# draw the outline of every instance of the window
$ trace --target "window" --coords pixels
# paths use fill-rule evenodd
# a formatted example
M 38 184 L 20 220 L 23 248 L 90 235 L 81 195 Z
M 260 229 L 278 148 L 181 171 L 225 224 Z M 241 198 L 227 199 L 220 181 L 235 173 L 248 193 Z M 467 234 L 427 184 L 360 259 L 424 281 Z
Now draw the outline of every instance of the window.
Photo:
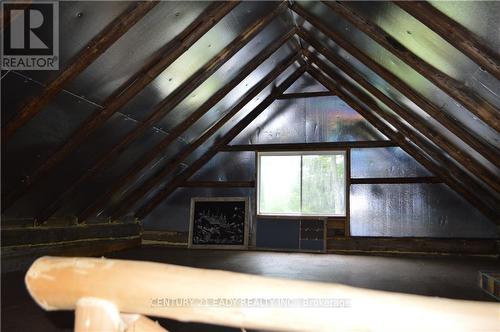
M 331 152 L 258 152 L 257 210 L 259 215 L 308 216 L 345 216 L 345 151 L 333 151 Z

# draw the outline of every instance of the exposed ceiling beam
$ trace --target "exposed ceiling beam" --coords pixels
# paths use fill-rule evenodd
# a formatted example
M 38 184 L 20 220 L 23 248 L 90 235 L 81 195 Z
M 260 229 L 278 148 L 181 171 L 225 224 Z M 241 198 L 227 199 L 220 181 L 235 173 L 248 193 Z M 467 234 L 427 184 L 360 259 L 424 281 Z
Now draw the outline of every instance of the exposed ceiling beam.
M 477 116 L 492 128 L 500 132 L 500 113 L 497 108 L 486 100 L 457 80 L 440 71 L 417 56 L 378 26 L 359 14 L 350 9 L 344 2 L 334 1 L 321 1 L 328 7 L 347 20 L 357 28 L 392 53 L 446 93 L 466 107 L 469 111 Z
M 298 54 L 292 54 L 281 62 L 275 68 L 248 91 L 245 94 L 236 105 L 221 118 L 204 131 L 201 136 L 187 146 L 184 150 L 179 153 L 154 175 L 147 180 L 139 187 L 125 197 L 115 210 L 119 213 L 127 209 L 142 197 L 166 176 L 172 172 L 193 152 L 204 143 L 266 87 L 274 81 L 283 71 L 297 60 L 299 56 Z M 96 213 L 102 205 L 108 202 L 105 200 L 99 200 L 87 208 L 79 215 L 79 219 L 84 220 Z M 123 179 L 125 183 L 131 183 L 140 170 L 134 174 L 130 173 Z M 116 184 L 112 189 L 112 193 L 117 193 L 120 189 L 124 187 L 122 182 L 116 182 Z M 155 152 L 158 156 L 161 152 L 160 150 Z M 134 171 L 138 169 L 134 167 Z
M 495 191 L 500 192 L 500 182 L 495 174 L 474 159 L 459 146 L 455 144 L 442 134 L 436 129 L 430 126 L 422 119 L 417 116 L 411 111 L 395 102 L 388 96 L 371 84 L 348 63 L 329 49 L 321 44 L 305 31 L 300 30 L 299 33 L 306 43 L 312 46 L 334 65 L 344 72 L 348 76 L 391 109 L 400 117 L 409 123 L 425 137 L 435 144 L 467 169 L 478 177 L 488 186 L 494 189 Z M 318 62 L 317 57 L 306 50 L 306 55 L 315 62 Z
M 306 67 L 302 66 L 288 77 L 267 97 L 255 108 L 251 111 L 233 127 L 222 137 L 216 141 L 212 147 L 180 174 L 176 176 L 173 180 L 168 183 L 137 211 L 136 216 L 142 219 L 147 215 L 160 203 L 174 191 L 177 187 L 181 185 L 186 181 L 197 171 L 211 159 L 219 150 L 230 142 L 259 115 L 270 105 L 276 100 L 276 97 L 283 93 L 299 77 L 304 73 Z
M 450 18 L 426 1 L 395 1 L 396 4 L 426 26 L 463 53 L 480 66 L 500 80 L 500 55 L 489 47 L 474 34 L 464 27 Z
M 289 93 L 284 93 L 276 99 L 280 100 L 289 99 L 306 98 L 310 98 L 328 96 L 334 96 L 334 94 L 328 91 L 321 91 L 317 92 L 309 92 Z
M 111 163 L 130 144 L 163 118 L 222 66 L 234 55 L 246 45 L 277 16 L 285 10 L 287 4 L 281 3 L 267 14 L 266 16 L 247 27 L 244 31 L 201 68 L 157 105 L 154 108 L 150 115 L 143 122 L 124 137 L 109 151 L 103 154 L 93 166 L 85 172 L 60 195 L 38 216 L 37 220 L 42 221 L 46 220 L 61 206 L 62 202 L 72 195 L 81 185 Z M 109 198 L 116 191 L 134 179 L 136 175 L 158 156 L 161 152 L 183 132 L 177 134 L 176 130 L 180 124 L 170 132 L 168 136 L 141 157 L 127 173 L 125 178 L 122 177 L 104 193 L 95 200 L 91 205 Z M 240 81 L 261 64 L 256 61 L 264 61 L 268 57 L 294 34 L 294 29 L 275 41 L 257 57 L 240 72 L 246 76 L 237 75 Z M 195 113 L 187 119 L 194 120 L 199 113 Z M 230 83 L 236 87 L 234 78 Z
M 429 176 L 425 177 L 405 177 L 383 178 L 351 178 L 351 184 L 402 184 L 425 183 L 442 183 L 443 181 L 438 177 Z
M 429 144 L 403 125 L 393 116 L 379 108 L 376 102 L 338 75 L 327 66 L 319 62 L 320 69 L 326 73 L 335 83 L 329 79 L 317 69 L 311 66 L 308 72 L 321 83 L 334 92 L 373 125 L 408 153 L 416 160 L 435 175 L 443 179 L 448 186 L 460 194 L 474 206 L 475 206 L 488 217 L 499 224 L 500 220 L 497 211 L 488 204 L 482 199 L 473 194 L 479 192 L 485 192 L 474 183 L 470 184 L 464 184 L 456 179 L 464 180 L 464 172 L 453 164 L 448 162 L 444 157 Z M 364 108 L 352 97 L 349 94 L 355 97 L 377 114 L 375 115 Z M 396 129 L 396 131 L 392 130 L 384 121 L 388 123 Z M 345 93 L 341 88 L 345 88 L 350 94 Z M 435 163 L 440 161 L 441 165 Z
M 65 69 L 58 74 L 53 80 L 44 87 L 41 93 L 29 99 L 16 114 L 14 118 L 6 124 L 2 131 L 2 138 L 3 144 L 6 144 L 15 133 L 19 129 L 31 119 L 59 93 L 67 84 L 84 70 L 91 64 L 142 18 L 153 8 L 160 2 L 155 1 L 146 1 L 142 2 L 135 2 L 131 5 L 121 14 L 109 24 L 96 36 L 74 57 L 69 62 Z
M 255 187 L 255 181 L 187 181 L 180 185 L 180 187 L 201 187 L 222 188 L 240 188 L 251 187 L 249 188 Z
M 463 141 L 470 146 L 480 154 L 498 167 L 500 167 L 500 163 L 499 158 L 500 152 L 497 147 L 492 146 L 477 138 L 471 131 L 461 124 L 454 118 L 429 101 L 417 91 L 413 89 L 398 77 L 372 59 L 352 44 L 346 40 L 339 34 L 329 28 L 317 18 L 306 11 L 299 6 L 293 4 L 292 8 L 297 14 L 306 20 L 314 27 L 374 72 L 391 85 L 398 91 L 414 103 L 424 111 L 448 129 Z
M 370 148 L 393 147 L 397 147 L 398 145 L 388 140 L 382 141 L 348 141 L 332 142 L 310 143 L 288 143 L 266 144 L 256 144 L 234 145 L 228 145 L 220 149 L 220 151 L 310 151 L 333 150 L 356 148 Z
M 216 2 L 212 4 L 182 32 L 160 50 L 154 58 L 146 64 L 143 68 L 124 84 L 110 97 L 104 103 L 104 108 L 96 114 L 87 119 L 72 135 L 65 143 L 61 146 L 31 174 L 25 182 L 6 197 L 2 206 L 2 211 L 11 206 L 14 202 L 25 194 L 31 187 L 52 170 L 67 156 L 73 151 L 92 133 L 103 124 L 116 112 L 141 91 L 207 32 L 214 26 L 240 2 L 235 1 L 227 2 Z

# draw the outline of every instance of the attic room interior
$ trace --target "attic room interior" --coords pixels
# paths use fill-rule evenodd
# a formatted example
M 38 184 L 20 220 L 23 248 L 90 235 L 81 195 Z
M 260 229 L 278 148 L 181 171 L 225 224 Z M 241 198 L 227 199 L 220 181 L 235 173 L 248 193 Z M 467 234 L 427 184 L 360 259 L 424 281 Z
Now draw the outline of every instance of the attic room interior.
M 2 123 L 1 306 L 1 331 L 76 331 L 80 332 L 201 331 L 500 331 L 500 22 L 500 2 L 492 1 L 104 1 L 2 1 L 1 119 Z

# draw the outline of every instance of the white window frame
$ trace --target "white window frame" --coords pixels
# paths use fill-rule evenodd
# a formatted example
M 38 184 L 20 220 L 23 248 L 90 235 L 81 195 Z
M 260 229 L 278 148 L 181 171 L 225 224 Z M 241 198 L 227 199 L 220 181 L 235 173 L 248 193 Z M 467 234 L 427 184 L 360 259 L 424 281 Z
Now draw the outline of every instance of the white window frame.
M 292 213 L 260 213 L 260 192 L 261 160 L 260 156 L 294 156 L 317 155 L 344 155 L 344 195 L 348 196 L 347 187 L 348 183 L 346 166 L 348 168 L 347 157 L 347 150 L 323 150 L 321 151 L 256 151 L 256 159 L 257 163 L 256 166 L 257 170 L 256 175 L 256 213 L 258 217 L 302 217 L 306 218 L 313 217 L 347 217 L 347 197 L 344 197 L 344 214 L 314 214 Z M 301 193 L 302 191 L 302 182 L 301 185 Z M 302 164 L 301 166 L 301 173 L 302 171 Z M 302 175 L 300 180 L 302 181 Z

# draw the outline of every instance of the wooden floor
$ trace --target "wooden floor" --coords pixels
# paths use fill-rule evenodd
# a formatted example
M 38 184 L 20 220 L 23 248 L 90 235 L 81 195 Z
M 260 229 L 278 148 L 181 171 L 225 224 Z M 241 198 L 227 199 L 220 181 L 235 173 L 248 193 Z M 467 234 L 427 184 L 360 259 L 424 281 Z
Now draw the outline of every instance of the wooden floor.
M 391 257 L 311 254 L 267 252 L 248 252 L 175 249 L 158 246 L 149 246 L 141 248 L 119 252 L 107 257 L 162 262 L 203 268 L 218 269 L 285 278 L 332 282 L 373 289 L 461 299 L 492 301 L 492 299 L 483 293 L 477 285 L 477 275 L 479 270 L 500 270 L 500 265 L 497 260 L 482 258 L 448 257 L 429 258 Z M 45 312 L 36 306 L 25 290 L 23 281 L 24 273 L 2 274 L 2 331 L 35 331 L 39 332 L 52 331 L 72 331 L 73 315 L 67 312 Z M 161 325 L 172 331 L 240 331 L 233 329 L 223 329 L 219 327 L 194 324 L 183 324 L 166 320 L 160 320 Z

